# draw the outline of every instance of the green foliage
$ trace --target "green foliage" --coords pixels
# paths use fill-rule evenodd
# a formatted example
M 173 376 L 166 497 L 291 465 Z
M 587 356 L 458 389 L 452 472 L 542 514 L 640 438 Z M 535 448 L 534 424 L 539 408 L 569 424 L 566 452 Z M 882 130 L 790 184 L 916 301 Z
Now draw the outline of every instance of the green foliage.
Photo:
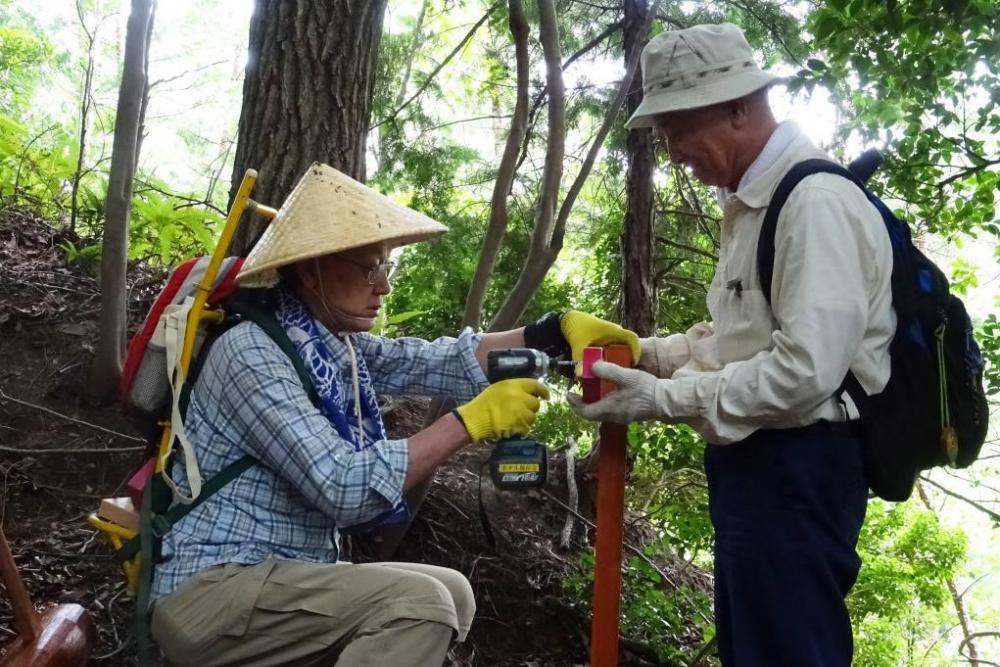
M 890 154 L 885 176 L 892 192 L 911 204 L 928 229 L 946 236 L 983 230 L 997 236 L 995 196 L 1000 147 L 995 138 L 1000 130 L 998 70 L 988 64 L 1000 59 L 1000 42 L 996 38 L 1000 7 L 992 0 L 935 0 L 875 2 L 860 0 L 827 2 L 810 13 L 807 24 L 825 58 L 811 60 L 799 73 L 792 87 L 820 84 L 832 90 L 849 115 L 842 134 L 857 130 L 865 140 L 886 144 Z
M 908 664 L 909 650 L 916 644 L 930 650 L 940 631 L 935 622 L 950 622 L 953 614 L 947 583 L 954 578 L 965 554 L 966 542 L 963 532 L 942 527 L 933 512 L 918 508 L 912 503 L 890 505 L 874 500 L 869 506 L 858 549 L 864 563 L 848 603 L 855 630 L 857 664 L 867 666 Z
M 950 287 L 952 292 L 959 296 L 964 297 L 969 289 L 978 286 L 978 280 L 976 267 L 971 265 L 962 258 L 958 257 L 951 262 L 950 271 Z
M 31 206 L 40 213 L 57 220 L 65 210 L 65 196 L 68 184 L 75 172 L 76 141 L 66 128 L 59 125 L 52 125 L 37 131 L 30 130 L 13 118 L 2 116 L 0 120 L 0 196 L 7 205 Z
M 888 147 L 889 161 L 879 184 L 923 224 L 951 241 L 985 232 L 1000 237 L 996 214 L 1000 129 L 996 1 L 990 0 L 832 0 L 808 5 L 812 44 L 804 43 L 799 7 L 767 0 L 729 1 L 662 2 L 654 32 L 679 25 L 726 20 L 738 22 L 769 64 L 796 63 L 791 89 L 829 88 L 846 122 L 838 139 L 852 135 Z M 405 248 L 378 331 L 429 338 L 456 333 L 489 218 L 488 202 L 497 170 L 491 150 L 503 143 L 514 101 L 514 58 L 503 2 L 471 41 L 432 81 L 428 78 L 487 7 L 480 3 L 426 0 L 420 14 L 395 20 L 382 37 L 373 103 L 373 186 L 447 224 L 452 231 L 440 239 Z M 851 601 L 860 665 L 923 664 L 913 647 L 925 647 L 948 612 L 945 583 L 958 566 L 965 545 L 960 535 L 943 530 L 928 513 L 874 503 L 861 541 L 864 568 Z M 64 43 L 0 4 L 0 204 L 31 206 L 54 221 L 67 220 L 79 149 L 78 103 L 38 110 L 31 105 L 50 71 L 61 69 L 67 89 L 79 87 L 81 53 L 59 54 L 53 45 Z M 570 217 L 562 254 L 529 306 L 524 319 L 571 306 L 618 320 L 622 270 L 621 237 L 627 187 L 626 135 L 619 118 Z M 629 427 L 629 441 L 634 460 L 628 491 L 629 513 L 649 522 L 647 556 L 656 562 L 692 562 L 691 569 L 710 566 L 712 540 L 700 440 L 686 427 L 648 424 Z M 660 329 L 673 332 L 709 318 L 704 296 L 715 269 L 719 211 L 712 193 L 661 158 L 657 176 L 655 264 Z M 219 213 L 198 204 L 201 182 L 185 183 L 164 167 L 140 171 L 130 223 L 130 257 L 164 265 L 210 250 L 222 222 Z M 654 646 L 663 662 L 687 661 L 710 628 L 710 602 L 704 593 L 670 585 L 644 559 L 629 558 L 623 595 L 623 629 L 627 636 Z M 509 201 L 509 228 L 484 302 L 484 327 L 514 284 L 527 255 L 545 147 L 546 108 L 539 106 Z M 571 178 L 618 82 L 599 79 L 606 63 L 622 60 L 620 30 L 567 68 L 567 179 Z M 78 230 L 83 237 L 61 246 L 69 261 L 97 270 L 107 182 L 105 156 L 114 115 L 111 105 L 95 103 L 78 195 Z M 558 3 L 565 60 L 622 18 L 621 6 L 605 3 Z M 595 443 L 595 427 L 576 418 L 563 401 L 553 400 L 539 416 L 534 435 L 558 450 L 574 439 L 582 456 Z M 1000 321 L 992 314 L 979 325 L 990 393 L 1000 395 Z M 97 99 L 110 98 L 120 70 L 118 46 L 101 43 L 98 48 Z M 185 155 L 203 153 L 209 131 L 187 120 L 197 115 L 197 102 L 186 109 L 176 143 Z M 536 4 L 527 2 L 532 100 L 543 90 Z M 587 551 L 565 587 L 584 609 L 591 594 L 593 555 Z M 976 287 L 976 269 L 959 259 L 952 268 L 956 293 Z M 172 49 L 178 61 L 192 56 L 183 49 Z
M 66 240 L 60 246 L 68 263 L 78 265 L 92 275 L 96 277 L 99 271 L 100 266 L 102 245 L 98 243 L 76 245 L 72 241 Z
M 976 332 L 976 337 L 982 348 L 985 360 L 984 379 L 987 393 L 994 397 L 1000 394 L 1000 320 L 996 314 L 992 313 L 985 319 Z
M 686 426 L 657 423 L 631 424 L 627 433 L 630 448 L 635 457 L 629 492 L 633 506 L 642 510 L 658 536 L 664 549 L 689 559 L 705 558 L 710 553 L 714 538 L 708 511 L 707 490 L 703 465 L 704 444 L 694 432 Z
M 626 558 L 622 582 L 620 617 L 620 633 L 624 637 L 646 645 L 655 650 L 662 664 L 687 664 L 702 643 L 714 634 L 714 626 L 705 619 L 711 618 L 711 601 L 704 591 L 693 589 L 684 584 L 675 585 L 665 580 L 658 569 L 645 559 L 637 557 Z M 563 590 L 576 601 L 575 606 L 583 612 L 589 613 L 593 593 L 594 559 L 593 549 L 581 553 L 577 567 L 563 579 Z M 654 551 L 647 548 L 647 556 L 653 556 Z
M 0 113 L 12 115 L 23 113 L 27 110 L 36 87 L 47 67 L 54 59 L 55 51 L 48 39 L 32 31 L 22 28 L 0 25 Z
M 132 217 L 129 229 L 129 258 L 142 260 L 163 266 L 168 266 L 191 257 L 208 253 L 214 248 L 217 235 L 223 224 L 222 215 L 199 206 L 192 206 L 181 198 L 166 194 L 166 185 L 150 178 L 150 187 L 138 187 L 132 202 Z

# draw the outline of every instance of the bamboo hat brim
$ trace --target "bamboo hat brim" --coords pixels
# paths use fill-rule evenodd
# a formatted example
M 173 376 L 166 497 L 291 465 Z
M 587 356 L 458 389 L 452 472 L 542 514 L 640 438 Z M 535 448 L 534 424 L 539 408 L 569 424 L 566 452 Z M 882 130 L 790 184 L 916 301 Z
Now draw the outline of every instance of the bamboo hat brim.
M 297 184 L 246 260 L 236 280 L 243 287 L 272 287 L 279 281 L 278 268 L 301 261 L 385 241 L 393 246 L 404 245 L 437 236 L 448 231 L 446 226 L 393 200 L 327 165 L 316 162 L 312 164 Z

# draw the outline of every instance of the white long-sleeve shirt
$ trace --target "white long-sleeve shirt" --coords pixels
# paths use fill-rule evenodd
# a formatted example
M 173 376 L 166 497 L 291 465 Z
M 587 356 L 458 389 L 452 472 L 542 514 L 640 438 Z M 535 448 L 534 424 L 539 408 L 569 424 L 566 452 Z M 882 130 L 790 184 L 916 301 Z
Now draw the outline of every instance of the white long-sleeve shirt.
M 712 323 L 700 323 L 684 334 L 645 340 L 643 366 L 659 366 L 655 399 L 665 421 L 690 423 L 709 443 L 726 444 L 741 440 L 760 428 L 793 428 L 821 420 L 842 421 L 857 415 L 848 397 L 846 411 L 836 394 L 849 368 L 869 394 L 883 390 L 890 373 L 888 347 L 896 326 L 890 287 L 893 251 L 881 217 L 859 188 L 840 176 L 822 173 L 808 176 L 792 191 L 777 220 L 771 311 L 761 289 L 756 259 L 757 240 L 768 204 L 780 180 L 794 164 L 809 158 L 830 158 L 815 146 L 790 122 L 779 126 L 734 193 L 719 193 L 724 215 L 721 225 L 719 262 L 707 297 Z

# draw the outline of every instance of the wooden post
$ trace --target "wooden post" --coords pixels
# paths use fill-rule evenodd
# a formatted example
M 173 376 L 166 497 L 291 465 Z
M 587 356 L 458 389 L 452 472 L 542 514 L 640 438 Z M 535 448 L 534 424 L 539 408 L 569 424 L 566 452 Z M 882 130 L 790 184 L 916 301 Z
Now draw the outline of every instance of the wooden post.
M 11 605 L 17 628 L 23 638 L 27 641 L 33 641 L 41 635 L 41 624 L 25 586 L 17 570 L 14 560 L 4 533 L 0 527 L 0 576 L 6 589 Z
M 626 457 L 627 440 L 626 425 L 601 423 L 598 459 L 597 526 L 590 667 L 612 667 L 618 664 L 619 620 L 624 529 L 624 486 L 627 462 Z M 626 367 L 632 367 L 631 349 L 623 345 L 612 345 L 604 348 L 603 360 Z M 601 398 L 617 388 L 613 383 L 601 380 L 599 392 Z

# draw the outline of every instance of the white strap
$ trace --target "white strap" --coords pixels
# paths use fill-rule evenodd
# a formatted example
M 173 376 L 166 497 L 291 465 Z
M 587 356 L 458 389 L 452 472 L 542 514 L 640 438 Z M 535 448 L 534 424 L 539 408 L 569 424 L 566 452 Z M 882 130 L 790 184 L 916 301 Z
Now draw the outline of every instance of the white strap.
M 180 305 L 171 305 L 164 309 L 161 319 L 164 325 L 164 346 L 166 351 L 167 371 L 172 395 L 171 428 L 172 440 L 160 462 L 162 478 L 172 490 L 174 503 L 191 504 L 201 493 L 202 479 L 194 450 L 186 434 L 180 408 L 180 396 L 186 377 L 181 364 L 181 355 L 189 314 L 194 300 L 188 296 Z M 167 459 L 173 448 L 174 440 L 180 444 L 187 478 L 192 494 L 187 497 L 171 478 Z

